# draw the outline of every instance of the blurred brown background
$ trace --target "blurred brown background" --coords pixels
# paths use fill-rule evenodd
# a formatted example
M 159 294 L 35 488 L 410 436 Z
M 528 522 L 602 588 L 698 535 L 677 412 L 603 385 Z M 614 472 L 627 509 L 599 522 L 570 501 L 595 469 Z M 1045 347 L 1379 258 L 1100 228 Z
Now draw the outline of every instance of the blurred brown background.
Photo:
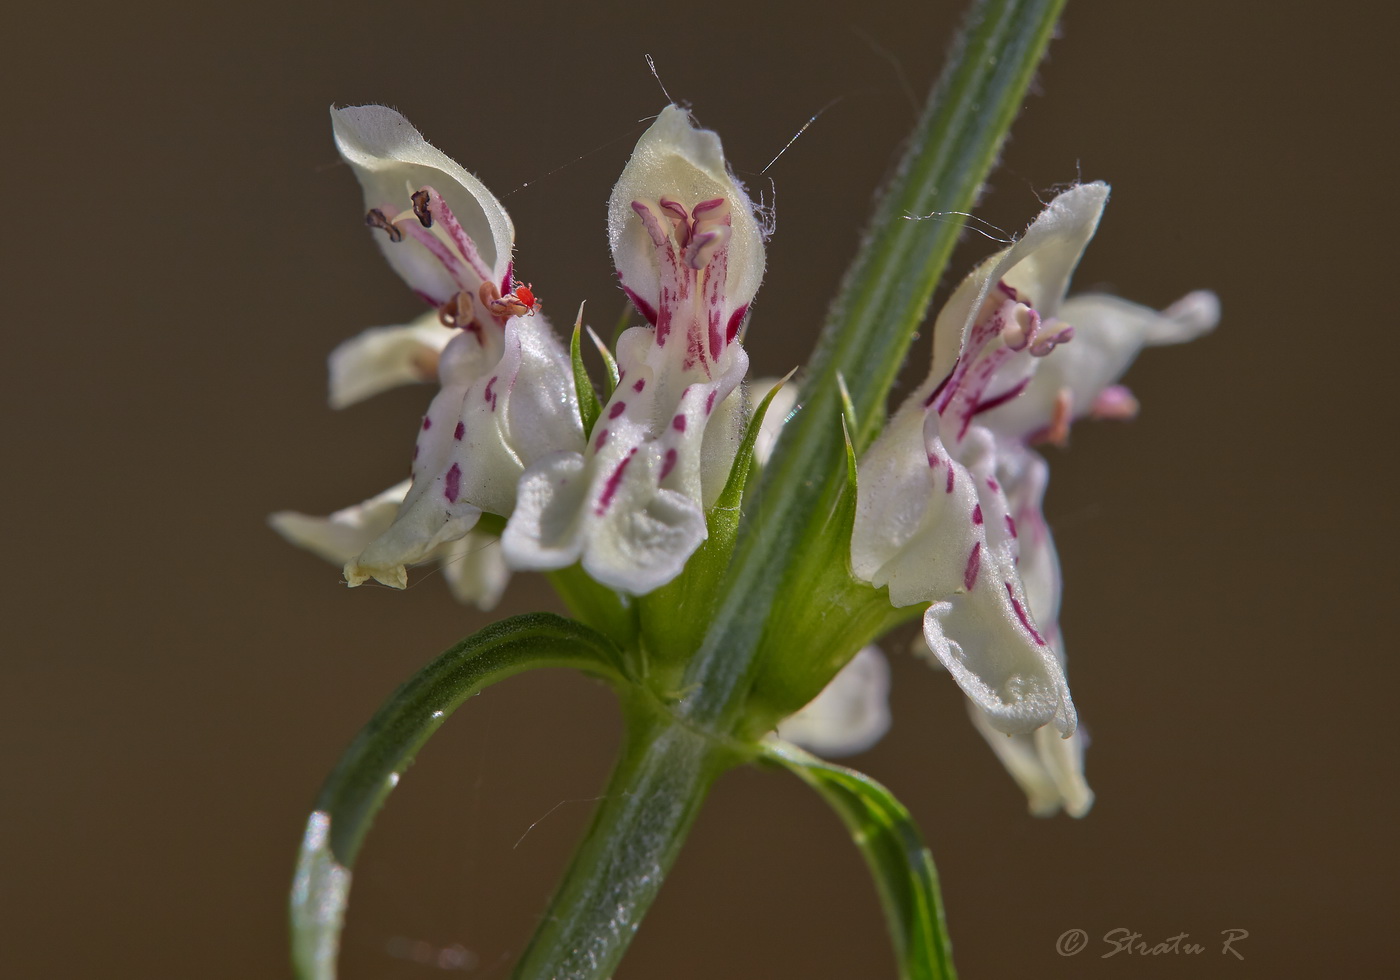
M 405 389 L 336 415 L 324 407 L 324 355 L 366 325 L 399 323 L 420 309 L 371 247 L 351 173 L 337 162 L 325 111 L 332 102 L 393 104 L 502 196 L 518 227 L 518 264 L 559 322 L 584 298 L 601 324 L 619 309 L 602 226 L 607 190 L 661 95 L 642 58 L 651 52 L 669 91 L 722 133 L 733 164 L 755 189 L 777 182 L 778 226 L 750 340 L 759 373 L 785 372 L 807 351 L 880 179 L 938 67 L 963 3 L 757 4 L 252 2 L 215 6 L 137 3 L 8 8 L 4 163 L 14 219 L 4 237 L 6 492 L 4 772 L 0 801 L 0 974 L 9 977 L 286 977 L 284 909 L 294 850 L 316 788 L 354 732 L 401 679 L 488 618 L 456 606 L 436 576 L 421 573 L 407 593 L 342 587 L 335 569 L 284 545 L 263 523 L 272 509 L 330 511 L 398 480 L 428 388 Z M 1075 699 L 1093 738 L 1087 770 L 1099 802 L 1086 820 L 1038 820 L 966 720 L 961 693 L 894 643 L 894 730 L 856 764 L 889 784 L 917 815 L 940 865 L 959 965 L 965 978 L 1380 976 L 1395 904 L 1393 398 L 1394 93 L 1389 5 L 1072 3 L 979 214 L 1017 230 L 1037 213 L 1036 192 L 1080 176 L 1112 181 L 1115 199 L 1077 280 L 1160 306 L 1195 287 L 1218 289 L 1226 315 L 1219 333 L 1188 347 L 1150 351 L 1128 378 L 1145 408 L 1133 426 L 1083 425 L 1056 462 L 1049 504 L 1068 580 L 1065 618 Z M 371 834 L 355 883 L 343 967 L 348 978 L 506 977 L 603 785 L 619 728 L 608 692 L 570 674 L 518 678 L 473 700 L 427 748 Z M 722 780 L 618 977 L 888 977 L 893 968 L 872 887 L 833 815 L 790 777 L 747 770 Z M 1101 960 L 1098 936 L 1121 926 L 1158 941 L 1184 931 L 1210 947 L 1204 956 Z M 499 613 L 558 607 L 539 578 L 520 576 Z M 1062 959 L 1054 940 L 1071 927 L 1095 937 L 1085 954 Z M 756 175 L 812 113 L 840 98 L 762 178 Z M 1243 963 L 1218 954 L 1218 934 L 1247 928 Z M 958 269 L 998 247 L 969 234 Z

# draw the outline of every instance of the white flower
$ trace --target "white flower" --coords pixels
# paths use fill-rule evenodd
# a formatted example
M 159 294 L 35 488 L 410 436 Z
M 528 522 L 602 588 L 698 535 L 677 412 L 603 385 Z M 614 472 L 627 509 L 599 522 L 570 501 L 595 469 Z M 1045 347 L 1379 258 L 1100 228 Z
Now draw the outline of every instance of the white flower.
M 578 562 L 596 580 L 627 593 L 644 594 L 675 578 L 706 535 L 705 511 L 722 489 L 738 445 L 743 411 L 741 385 L 748 359 L 738 342 L 739 329 L 764 271 L 764 246 L 750 200 L 726 167 L 718 135 L 695 127 L 685 111 L 669 105 L 641 138 L 613 192 L 609 206 L 609 237 L 621 285 L 651 325 L 627 330 L 616 344 L 621 378 L 584 447 L 538 459 L 520 479 L 518 503 L 502 537 L 507 561 L 515 568 L 554 569 Z
M 287 540 L 337 565 L 342 565 L 356 556 L 373 540 L 388 529 L 409 488 L 410 482 L 406 480 L 368 500 L 321 518 L 287 510 L 270 515 L 269 523 Z M 496 537 L 474 530 L 461 538 L 441 546 L 427 557 L 439 561 L 442 573 L 455 597 L 485 610 L 495 608 L 510 578 Z
M 778 724 L 777 735 L 824 757 L 838 757 L 860 753 L 873 746 L 888 730 L 891 721 L 888 700 L 889 666 L 882 652 L 875 645 L 862 648 L 810 703 Z
M 932 370 L 860 461 L 857 516 L 852 544 L 852 564 L 858 578 L 888 590 L 894 606 L 929 603 L 923 627 L 928 647 L 979 708 L 979 728 L 999 740 L 993 745 L 1041 812 L 1059 805 L 1082 814 L 1092 798 L 1082 778 L 1076 716 L 1064 674 L 1058 619 L 1060 585 L 1058 562 L 1041 511 L 1047 466 L 1026 444 L 1046 439 L 1062 442 L 1074 417 L 1129 417 L 1137 406 L 1129 393 L 1113 384 L 1143 345 L 1186 340 L 1213 326 L 1219 311 L 1211 294 L 1195 293 L 1161 314 L 1107 296 L 1063 300 L 1073 269 L 1096 228 L 1109 192 L 1105 184 L 1078 185 L 1055 199 L 1014 246 L 987 261 L 958 287 L 936 320 Z M 1051 723 L 1067 743 L 1043 729 Z
M 413 482 L 391 526 L 345 563 L 346 580 L 353 586 L 372 578 L 400 589 L 406 585 L 406 565 L 422 562 L 469 533 L 483 512 L 509 516 L 514 507 L 516 482 L 527 465 L 552 452 L 583 447 L 570 360 L 537 310 L 532 290 L 514 284 L 511 260 L 513 227 L 503 207 L 478 180 L 430 144 L 397 112 L 377 105 L 332 111 L 337 146 L 362 183 L 370 225 L 382 232 L 378 240 L 388 261 L 420 296 L 437 307 L 437 317 L 456 334 L 440 349 L 436 373 L 442 387 L 422 421 L 414 454 Z M 425 361 L 442 336 L 423 323 L 357 338 L 332 361 L 332 400 L 344 402 L 387 384 Z
M 457 328 L 445 326 L 436 311 L 430 311 L 407 325 L 371 328 L 337 346 L 329 357 L 329 401 L 332 408 L 344 408 L 395 387 L 406 384 L 436 381 L 442 351 L 458 333 Z

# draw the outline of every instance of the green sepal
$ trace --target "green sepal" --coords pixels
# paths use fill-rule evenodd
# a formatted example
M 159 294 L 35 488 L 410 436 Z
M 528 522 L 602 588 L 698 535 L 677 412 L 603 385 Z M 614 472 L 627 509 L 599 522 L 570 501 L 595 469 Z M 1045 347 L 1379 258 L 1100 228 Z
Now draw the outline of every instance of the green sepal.
M 588 332 L 605 364 L 607 373 L 607 397 L 609 400 L 620 382 L 620 372 L 615 359 L 609 348 L 589 326 Z M 616 347 L 616 337 L 612 346 Z
M 707 538 L 688 561 L 682 574 L 674 580 L 638 600 L 643 641 L 652 665 L 678 665 L 692 652 L 706 631 L 715 598 L 735 544 L 741 515 L 744 492 L 753 469 L 754 448 L 766 414 L 775 395 L 793 376 L 795 369 L 774 385 L 752 412 L 723 489 L 707 515 Z
M 419 672 L 391 696 L 351 743 L 318 795 L 300 850 L 290 900 L 292 959 L 297 980 L 333 980 L 355 858 L 376 813 L 424 743 L 463 701 L 489 685 L 526 671 L 544 667 L 571 667 L 618 684 L 626 674 L 619 652 L 607 638 L 581 624 L 552 614 L 531 614 L 500 621 L 459 642 Z
M 829 764 L 790 744 L 772 738 L 764 742 L 762 758 L 787 769 L 818 792 L 842 819 L 869 867 L 883 906 L 902 980 L 955 980 L 956 975 L 934 861 L 908 810 L 885 787 L 856 770 Z
M 748 701 L 752 717 L 745 729 L 755 736 L 810 702 L 862 647 L 910 616 L 909 611 L 891 607 L 887 589 L 876 589 L 853 578 L 849 556 L 857 505 L 857 456 L 845 416 L 841 420 L 844 447 L 844 479 L 824 520 L 807 534 L 807 546 L 786 574 L 771 614 L 764 641 L 766 652 Z
M 583 308 L 581 304 L 572 334 L 570 348 L 572 366 L 580 418 L 584 432 L 585 442 L 590 438 L 595 423 L 601 413 L 602 408 L 582 357 L 581 346 L 582 320 Z

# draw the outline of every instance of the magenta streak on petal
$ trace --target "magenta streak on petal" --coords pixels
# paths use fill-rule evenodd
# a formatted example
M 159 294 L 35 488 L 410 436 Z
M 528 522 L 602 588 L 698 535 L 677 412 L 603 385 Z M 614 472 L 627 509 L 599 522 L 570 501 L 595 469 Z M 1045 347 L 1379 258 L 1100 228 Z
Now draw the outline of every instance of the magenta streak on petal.
M 709 358 L 716 361 L 724 349 L 726 340 L 721 330 L 722 310 L 720 304 L 720 296 L 721 288 L 716 284 L 724 281 L 724 271 L 721 262 L 717 260 L 706 266 L 703 273 L 703 294 L 705 298 Z
M 664 480 L 668 474 L 672 471 L 676 464 L 678 457 L 678 451 L 674 448 L 669 448 L 666 453 L 658 481 Z
M 989 477 L 986 481 L 988 488 L 995 492 L 1000 492 L 1000 487 L 997 481 L 993 478 Z
M 432 424 L 430 417 L 425 416 L 422 421 L 422 430 L 426 431 L 430 429 Z
M 646 382 L 645 378 L 640 378 L 634 383 L 633 388 L 635 392 L 639 393 L 644 390 Z
M 675 304 L 686 297 L 691 276 L 680 274 L 676 252 L 671 240 L 652 211 L 643 202 L 633 201 L 631 205 L 655 247 L 658 263 L 659 309 L 655 312 L 656 340 L 658 346 L 664 346 L 668 338 Z M 676 291 L 674 296 L 668 295 L 668 285 Z
M 461 290 L 471 291 L 475 288 L 474 276 L 470 275 L 470 271 L 448 246 L 429 230 L 424 228 L 416 222 L 402 222 L 401 225 L 406 235 L 424 247 L 440 264 Z M 443 296 L 436 305 L 447 301 L 450 297 Z
M 616 467 L 605 483 L 603 492 L 595 509 L 595 514 L 600 516 L 606 512 L 614 497 L 626 469 L 637 451 L 635 446 L 628 454 Z
M 672 428 L 679 432 L 686 432 L 687 420 L 685 414 L 677 414 L 672 421 Z
M 718 393 L 718 389 L 716 388 L 710 391 L 706 401 L 705 412 L 708 416 L 713 410 Z
M 463 438 L 465 433 L 465 426 L 463 421 L 458 421 L 454 430 L 454 439 L 460 442 Z
M 615 419 L 625 411 L 626 407 L 625 402 L 620 402 L 620 401 L 613 404 L 612 408 L 609 410 L 608 419 Z
M 939 459 L 934 453 L 928 453 L 927 458 L 928 464 L 931 469 L 936 469 L 939 464 Z
M 444 495 L 450 503 L 455 503 L 459 497 L 461 482 L 461 470 L 458 464 L 454 463 L 447 472 L 445 476 Z
M 996 284 L 997 289 L 998 289 L 1014 301 L 1019 301 L 1019 294 L 1014 288 L 1006 284 L 1004 280 L 999 279 Z
M 945 490 L 945 493 L 951 494 L 953 491 L 955 483 L 955 471 L 951 464 L 948 468 Z
M 513 261 L 508 261 L 506 267 L 505 272 L 501 282 L 498 285 L 499 291 L 504 295 L 510 293 L 514 284 L 513 269 Z
M 957 362 L 956 360 L 954 366 L 949 373 L 934 389 L 925 401 L 923 407 L 926 409 L 932 406 L 957 372 L 961 360 L 960 356 Z
M 981 542 L 977 541 L 974 545 L 966 564 L 963 578 L 965 589 L 970 592 L 975 586 L 980 569 L 980 560 Z
M 656 310 L 636 293 L 628 287 L 623 284 L 622 289 L 638 310 L 643 316 L 652 326 L 656 326 L 658 317 Z
M 495 411 L 497 400 L 497 395 L 493 392 L 493 388 L 498 378 L 494 375 L 488 382 L 484 390 L 484 400 L 492 405 L 492 411 Z
M 491 273 L 480 255 L 476 244 L 464 230 L 445 201 L 437 191 L 431 187 L 424 187 L 429 195 L 429 206 L 435 222 L 440 224 L 467 264 L 477 276 L 480 282 L 491 281 Z M 509 274 L 504 282 L 509 283 Z M 507 292 L 503 284 L 502 291 Z
M 969 412 L 968 421 L 972 417 L 995 408 L 1013 399 L 1022 393 L 1029 384 L 1030 378 L 1028 377 L 1023 379 L 1011 388 L 1000 394 L 978 402 Z M 968 423 L 964 422 L 964 432 Z
M 609 430 L 605 428 L 598 431 L 595 442 L 595 451 L 601 449 L 607 440 L 609 435 Z
M 983 516 L 980 504 L 976 504 L 972 516 L 972 523 L 975 525 L 983 525 Z
M 1018 537 L 1016 522 L 1010 514 L 1004 516 L 1007 529 L 1011 537 L 1014 538 Z
M 1038 645 L 1045 646 L 1045 640 L 1029 620 L 1023 608 L 1017 599 L 1010 583 L 1004 583 L 1014 610 L 1021 623 L 1031 635 Z
M 726 341 L 731 344 L 736 338 L 743 321 L 744 316 L 747 310 L 748 303 L 737 308 L 731 314 L 726 329 Z
M 412 457 L 415 462 L 419 455 L 421 446 L 415 444 Z

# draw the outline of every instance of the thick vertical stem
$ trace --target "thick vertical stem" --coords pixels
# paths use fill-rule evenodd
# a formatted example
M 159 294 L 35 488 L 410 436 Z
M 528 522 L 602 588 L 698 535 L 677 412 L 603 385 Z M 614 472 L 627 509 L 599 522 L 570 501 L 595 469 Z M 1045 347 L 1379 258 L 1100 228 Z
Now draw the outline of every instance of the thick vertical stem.
M 648 711 L 631 709 L 626 747 L 586 837 L 536 933 L 516 969 L 516 980 L 584 980 L 609 977 L 622 957 L 675 858 L 716 774 L 737 760 L 733 751 L 712 737 Z

